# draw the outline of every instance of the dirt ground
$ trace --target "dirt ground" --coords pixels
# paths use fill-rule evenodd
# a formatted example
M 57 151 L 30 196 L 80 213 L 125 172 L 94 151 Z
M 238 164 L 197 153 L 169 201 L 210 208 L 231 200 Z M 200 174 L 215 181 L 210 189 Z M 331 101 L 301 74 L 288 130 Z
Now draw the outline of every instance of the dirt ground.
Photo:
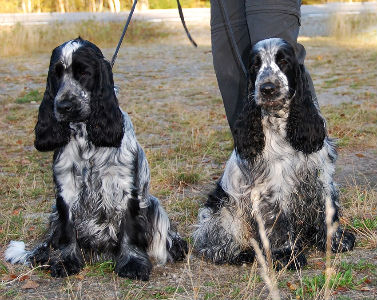
M 135 126 L 137 136 L 146 151 L 152 170 L 152 192 L 160 198 L 184 236 L 188 237 L 193 229 L 197 209 L 205 200 L 205 195 L 221 172 L 232 145 L 213 69 L 208 25 L 192 26 L 192 33 L 200 46 L 196 49 L 190 46 L 183 32 L 165 39 L 151 44 L 131 45 L 124 44 L 114 70 L 114 78 L 121 91 L 119 99 L 121 107 L 130 114 Z M 27 267 L 12 266 L 4 261 L 0 266 L 3 270 L 1 280 L 0 299 L 267 299 L 268 293 L 255 265 L 231 266 L 210 264 L 191 254 L 185 262 L 155 267 L 148 282 L 134 281 L 118 278 L 108 266 L 87 267 L 78 275 L 63 279 L 54 279 L 42 270 L 30 271 Z M 320 105 L 337 104 L 344 102 L 362 103 L 368 101 L 376 105 L 376 96 L 360 98 L 361 94 L 373 93 L 373 87 L 367 85 L 352 90 L 348 81 L 339 80 L 336 87 L 328 87 L 328 80 L 342 74 L 332 72 L 329 63 L 321 63 L 330 59 L 335 68 L 338 48 L 314 42 L 310 39 L 302 39 L 308 53 L 307 64 L 317 88 Z M 0 103 L 6 111 L 15 104 L 13 100 L 31 90 L 43 91 L 46 77 L 50 54 L 41 54 L 28 57 L 0 59 Z M 335 289 L 332 294 L 332 299 L 377 299 L 377 250 L 367 237 L 366 243 L 359 243 L 354 251 L 334 257 L 334 264 L 343 272 L 352 269 L 352 283 Z M 340 147 L 336 176 L 341 188 L 357 187 L 360 191 L 368 190 L 368 194 L 376 192 L 377 151 L 375 147 L 358 145 Z M 309 265 L 300 272 L 286 271 L 279 273 L 278 286 L 282 299 L 310 299 L 309 290 L 303 297 L 298 289 L 305 286 L 305 278 L 322 274 L 324 267 L 324 254 L 309 248 Z M 33 128 L 29 126 L 27 130 L 1 118 L 2 139 L 6 134 L 10 140 L 26 139 L 22 146 L 23 152 L 10 151 L 12 143 L 7 141 L 0 148 L 4 153 L 2 159 L 13 159 L 21 164 L 23 159 L 30 159 L 26 153 L 36 152 L 32 146 Z M 36 219 L 42 228 L 48 212 L 48 205 L 44 204 L 43 211 L 25 209 L 25 218 Z M 184 183 L 174 179 L 176 170 L 189 171 L 194 175 L 195 168 L 199 170 L 199 179 Z M 38 103 L 26 103 L 21 106 L 34 121 L 37 113 Z M 49 182 L 43 198 L 52 201 L 52 186 Z M 2 259 L 6 244 L 13 236 L 2 238 L 0 255 Z M 1 169 L 0 174 L 3 178 L 18 175 Z M 36 157 L 46 163 L 47 170 L 50 154 Z M 105 55 L 110 59 L 114 49 L 104 49 Z M 175 158 L 166 163 L 159 159 L 165 156 Z M 186 131 L 184 140 L 176 132 L 182 129 Z M 15 199 L 8 216 L 18 207 Z M 202 139 L 215 139 L 204 147 Z M 6 201 L 7 192 L 3 191 L 1 201 Z M 30 203 L 37 205 L 39 200 L 36 196 Z M 355 65 L 355 76 L 369 76 L 358 73 Z M 186 143 L 190 145 L 191 152 L 185 150 Z M 374 238 L 377 230 L 371 229 L 371 233 Z M 373 218 L 377 215 L 375 210 L 370 212 Z M 215 141 L 221 133 L 221 142 Z M 36 237 L 25 233 L 24 237 Z M 357 240 L 365 240 L 361 234 Z M 213 153 L 213 147 L 220 150 Z M 345 215 L 352 215 L 352 210 Z

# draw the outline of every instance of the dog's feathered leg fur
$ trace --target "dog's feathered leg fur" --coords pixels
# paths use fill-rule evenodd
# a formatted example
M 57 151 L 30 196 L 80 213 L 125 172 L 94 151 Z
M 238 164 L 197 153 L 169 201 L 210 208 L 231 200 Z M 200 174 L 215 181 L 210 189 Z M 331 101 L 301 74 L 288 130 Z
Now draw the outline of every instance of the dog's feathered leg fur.
M 146 216 L 140 208 L 138 201 L 135 194 L 133 198 L 129 199 L 127 211 L 121 226 L 119 241 L 119 250 L 116 259 L 116 264 L 115 271 L 119 276 L 134 279 L 149 280 L 149 275 L 152 269 L 152 265 L 147 253 L 147 250 L 152 238 L 152 232 L 148 231 L 149 226 L 145 226 L 148 220 Z
M 84 266 L 84 258 L 76 239 L 76 232 L 70 216 L 70 209 L 67 203 L 60 194 L 58 195 L 56 201 L 57 217 L 51 222 L 52 238 L 51 244 L 53 249 L 56 249 L 51 256 L 49 264 L 50 264 L 51 276 L 56 277 L 63 277 L 77 274 Z
M 293 269 L 300 268 L 306 265 L 307 262 L 305 256 L 302 252 L 302 247 L 301 242 L 291 223 L 289 215 L 283 211 L 279 204 L 276 202 L 270 200 L 275 198 L 272 191 L 265 191 L 257 195 L 252 193 L 251 196 L 256 206 L 253 215 L 259 215 L 265 231 L 265 233 L 268 238 L 271 249 L 272 258 L 276 268 L 280 269 L 285 266 L 289 269 Z M 260 233 L 261 228 L 259 228 L 262 224 L 255 222 L 256 227 Z M 261 236 L 259 235 L 257 240 L 260 240 Z

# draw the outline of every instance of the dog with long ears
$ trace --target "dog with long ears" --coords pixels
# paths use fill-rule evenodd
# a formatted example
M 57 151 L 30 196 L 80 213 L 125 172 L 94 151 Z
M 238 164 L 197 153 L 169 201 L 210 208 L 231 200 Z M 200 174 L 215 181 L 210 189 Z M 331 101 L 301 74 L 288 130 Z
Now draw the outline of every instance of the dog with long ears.
M 339 194 L 333 178 L 337 154 L 334 143 L 327 135 L 326 124 L 316 101 L 310 92 L 304 66 L 299 64 L 292 46 L 282 39 L 272 38 L 257 43 L 251 50 L 248 85 L 248 97 L 234 129 L 234 150 L 226 165 L 225 170 L 216 187 L 199 213 L 197 228 L 193 235 L 195 248 L 201 255 L 216 263 L 240 263 L 253 261 L 254 255 L 251 239 L 261 242 L 260 228 L 264 228 L 270 243 L 272 256 L 277 267 L 299 268 L 306 264 L 306 259 L 302 250 L 305 245 L 314 245 L 323 251 L 326 247 L 327 228 L 326 217 L 326 204 L 328 213 L 332 212 L 331 225 L 339 222 Z M 338 226 L 331 239 L 331 249 L 335 252 L 349 251 L 354 248 L 355 236 Z M 257 220 L 262 220 L 263 224 L 259 224 Z
M 148 280 L 152 267 L 151 257 L 162 264 L 168 261 L 182 260 L 187 252 L 187 243 L 171 228 L 169 219 L 158 199 L 149 194 L 150 172 L 144 152 L 136 139 L 132 123 L 128 115 L 120 109 L 114 88 L 113 76 L 110 64 L 97 46 L 80 38 L 67 42 L 54 49 L 52 53 L 44 97 L 39 109 L 38 121 L 35 128 L 35 148 L 40 151 L 54 151 L 53 162 L 53 172 L 56 196 L 56 205 L 50 217 L 49 228 L 43 241 L 30 251 L 26 251 L 23 242 L 12 241 L 5 253 L 6 259 L 12 263 L 21 263 L 31 265 L 48 264 L 53 277 L 62 277 L 77 273 L 83 268 L 86 262 L 101 259 L 115 259 L 115 271 L 119 276 L 124 277 Z

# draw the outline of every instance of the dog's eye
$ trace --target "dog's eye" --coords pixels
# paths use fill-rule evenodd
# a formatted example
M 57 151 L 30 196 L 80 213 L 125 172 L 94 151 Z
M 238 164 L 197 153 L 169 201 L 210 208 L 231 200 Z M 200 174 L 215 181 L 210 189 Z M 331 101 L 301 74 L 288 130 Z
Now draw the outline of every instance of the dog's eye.
M 288 65 L 288 61 L 284 59 L 280 59 L 278 62 L 278 64 L 280 67 L 284 67 Z
M 83 70 L 79 72 L 79 76 L 82 77 L 86 76 L 90 76 L 90 73 L 84 70 Z
M 59 63 L 59 65 L 58 63 L 55 67 L 55 73 L 58 78 L 59 78 L 63 75 L 64 71 L 64 67 L 63 65 Z
M 253 65 L 254 69 L 259 69 L 261 65 L 261 61 L 260 57 L 256 57 L 253 62 Z

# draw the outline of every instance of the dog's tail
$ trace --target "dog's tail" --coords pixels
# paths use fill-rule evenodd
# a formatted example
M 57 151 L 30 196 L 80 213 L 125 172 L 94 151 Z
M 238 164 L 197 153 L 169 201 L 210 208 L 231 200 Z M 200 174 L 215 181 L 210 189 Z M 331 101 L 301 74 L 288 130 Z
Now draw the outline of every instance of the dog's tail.
M 23 241 L 11 241 L 9 245 L 4 254 L 5 260 L 13 264 L 21 264 L 29 266 L 42 265 L 49 261 L 50 257 L 50 241 L 51 240 L 47 239 L 41 243 L 36 246 L 31 250 L 26 250 L 25 245 Z
M 171 228 L 170 221 L 167 214 L 163 208 L 160 204 L 158 199 L 152 196 L 151 195 L 151 200 L 154 213 L 154 217 L 152 221 L 153 227 L 153 239 L 149 250 L 149 254 L 157 260 L 160 264 L 164 264 L 167 260 L 174 261 L 183 260 L 183 259 L 187 253 L 187 243 L 180 236 L 176 231 Z
M 171 244 L 171 240 L 168 234 L 170 227 L 170 222 L 167 214 L 160 204 L 158 199 L 152 196 L 151 197 L 151 209 L 153 209 L 153 217 L 152 222 L 153 230 L 152 228 L 153 234 L 153 238 L 149 250 L 149 254 L 157 260 L 161 264 L 165 264 L 168 258 L 167 246 Z
M 30 259 L 29 259 L 33 251 L 28 251 L 25 249 L 25 245 L 23 241 L 11 241 L 9 245 L 4 254 L 5 258 L 5 260 L 11 263 L 12 264 L 17 264 L 30 265 Z
M 151 196 L 151 200 L 153 204 L 152 207 L 154 207 L 153 232 L 153 239 L 149 251 L 150 255 L 157 259 L 160 264 L 164 264 L 167 260 L 174 261 L 179 261 L 184 259 L 188 251 L 187 242 L 181 238 L 179 234 L 174 230 L 171 227 L 170 221 L 167 214 L 163 208 L 160 204 L 158 199 Z

